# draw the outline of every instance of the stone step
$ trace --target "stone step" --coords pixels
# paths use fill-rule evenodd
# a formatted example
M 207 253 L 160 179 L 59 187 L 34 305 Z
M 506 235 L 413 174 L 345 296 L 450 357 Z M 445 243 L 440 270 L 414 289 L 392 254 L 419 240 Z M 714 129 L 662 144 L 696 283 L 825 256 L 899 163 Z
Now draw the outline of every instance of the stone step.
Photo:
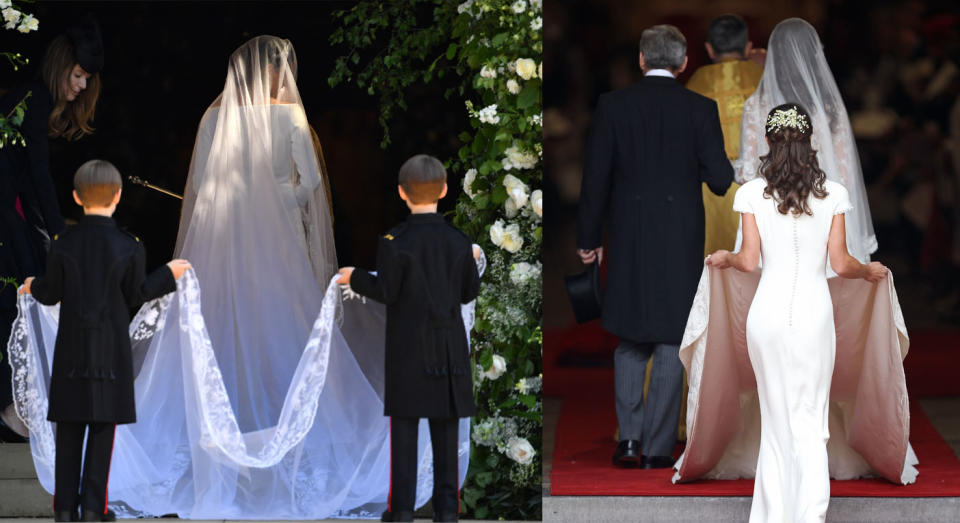
M 29 444 L 23 444 L 1 443 L 0 448 L 0 518 L 21 517 L 52 517 L 52 496 L 44 490 L 37 480 Z
M 25 479 L 36 478 L 36 474 L 32 458 L 29 444 L 23 443 L 0 443 L 0 480 L 7 479 Z
M 52 496 L 44 490 L 37 480 L 38 479 L 0 479 L 0 518 L 19 517 L 52 517 Z
M 545 496 L 543 500 L 543 521 L 581 522 L 623 522 L 653 523 L 666 522 L 673 523 L 736 522 L 741 523 L 749 519 L 751 497 L 677 497 Z M 960 498 L 885 498 L 833 497 L 830 502 L 827 517 L 827 523 L 894 523 L 913 522 L 936 523 L 955 523 L 960 520 Z

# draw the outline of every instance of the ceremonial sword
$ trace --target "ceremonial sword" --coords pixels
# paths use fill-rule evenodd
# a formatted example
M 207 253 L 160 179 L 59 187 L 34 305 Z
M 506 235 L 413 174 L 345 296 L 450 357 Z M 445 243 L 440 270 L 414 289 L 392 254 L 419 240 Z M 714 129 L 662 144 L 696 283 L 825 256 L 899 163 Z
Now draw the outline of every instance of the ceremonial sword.
M 144 186 L 167 195 L 173 197 L 183 200 L 183 196 L 162 188 L 151 184 L 148 182 L 136 176 L 131 175 L 127 178 L 133 183 Z

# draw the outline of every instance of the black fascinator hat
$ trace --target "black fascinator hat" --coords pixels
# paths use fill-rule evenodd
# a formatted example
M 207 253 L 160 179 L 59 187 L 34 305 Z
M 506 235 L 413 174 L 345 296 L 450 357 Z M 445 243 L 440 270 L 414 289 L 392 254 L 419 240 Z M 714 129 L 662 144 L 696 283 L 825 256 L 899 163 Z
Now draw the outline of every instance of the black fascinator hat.
M 67 29 L 66 33 L 72 44 L 77 62 L 87 73 L 94 74 L 100 72 L 104 64 L 104 50 L 99 25 L 96 20 L 91 14 L 87 14 Z
M 585 271 L 579 274 L 566 276 L 565 280 L 567 291 L 577 322 L 584 323 L 601 317 L 602 287 L 599 266 L 599 262 L 595 262 L 588 265 Z

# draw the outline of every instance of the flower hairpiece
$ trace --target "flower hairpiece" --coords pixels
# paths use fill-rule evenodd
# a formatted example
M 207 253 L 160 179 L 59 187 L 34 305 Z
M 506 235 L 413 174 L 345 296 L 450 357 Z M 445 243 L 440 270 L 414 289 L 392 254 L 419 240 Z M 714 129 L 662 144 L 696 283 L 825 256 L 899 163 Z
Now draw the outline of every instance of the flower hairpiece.
M 799 113 L 795 106 L 787 110 L 779 109 L 770 114 L 766 121 L 766 132 L 779 131 L 783 128 L 792 128 L 805 133 L 810 129 L 808 118 L 804 115 Z

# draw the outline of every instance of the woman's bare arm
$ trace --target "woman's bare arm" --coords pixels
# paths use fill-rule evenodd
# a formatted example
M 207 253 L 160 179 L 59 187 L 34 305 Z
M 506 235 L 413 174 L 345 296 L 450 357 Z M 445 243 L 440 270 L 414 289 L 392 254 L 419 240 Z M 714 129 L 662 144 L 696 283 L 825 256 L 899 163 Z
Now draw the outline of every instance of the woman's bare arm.
M 828 240 L 828 250 L 831 268 L 841 277 L 851 279 L 865 279 L 871 282 L 878 282 L 887 275 L 887 268 L 880 263 L 875 261 L 864 265 L 848 253 L 846 242 L 844 214 L 836 214 L 833 219 Z
M 753 272 L 759 264 L 760 248 L 760 236 L 755 217 L 752 213 L 741 213 L 742 221 L 742 241 L 741 248 L 736 254 L 725 250 L 720 250 L 707 257 L 706 264 L 721 269 L 733 267 L 742 272 Z

